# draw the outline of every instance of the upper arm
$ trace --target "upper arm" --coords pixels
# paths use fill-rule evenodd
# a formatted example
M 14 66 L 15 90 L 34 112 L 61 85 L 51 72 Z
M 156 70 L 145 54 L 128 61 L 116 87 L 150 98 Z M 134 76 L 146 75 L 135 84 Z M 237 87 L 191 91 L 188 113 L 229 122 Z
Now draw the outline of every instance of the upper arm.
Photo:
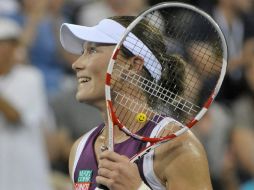
M 69 159 L 69 174 L 72 180 L 72 175 L 74 167 L 75 157 L 78 146 L 82 138 L 81 136 L 78 140 L 76 140 L 71 149 Z
M 191 133 L 187 133 L 164 145 L 156 153 L 155 162 L 158 176 L 168 189 L 172 189 L 183 190 L 187 189 L 190 190 L 208 190 L 212 189 L 211 181 L 210 180 L 209 169 L 205 151 L 204 151 L 203 147 L 195 137 Z M 160 160 L 160 162 L 157 161 Z

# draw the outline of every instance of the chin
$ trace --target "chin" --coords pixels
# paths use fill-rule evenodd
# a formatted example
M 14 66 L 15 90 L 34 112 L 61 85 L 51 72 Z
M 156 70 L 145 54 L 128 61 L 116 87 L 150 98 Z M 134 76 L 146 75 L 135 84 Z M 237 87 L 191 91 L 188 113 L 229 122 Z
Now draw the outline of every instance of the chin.
M 76 94 L 76 100 L 80 102 L 86 102 L 86 99 L 82 93 L 78 91 Z
M 81 93 L 77 92 L 76 96 L 76 100 L 81 103 L 93 104 L 90 102 L 94 102 L 93 101 L 91 98 L 91 97 L 84 96 L 84 94 L 80 92 Z

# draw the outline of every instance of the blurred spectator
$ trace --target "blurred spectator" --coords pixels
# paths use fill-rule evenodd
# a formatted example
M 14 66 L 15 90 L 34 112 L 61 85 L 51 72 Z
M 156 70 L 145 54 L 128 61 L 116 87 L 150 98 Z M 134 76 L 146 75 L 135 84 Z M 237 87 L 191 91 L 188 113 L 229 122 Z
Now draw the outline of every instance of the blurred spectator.
M 104 18 L 106 18 L 117 15 L 136 15 L 146 8 L 148 7 L 147 0 L 97 0 L 93 1 L 90 1 L 92 2 L 86 4 L 80 9 L 78 14 L 77 16 L 77 20 L 78 24 L 88 26 L 92 26 L 98 23 L 98 22 Z
M 228 48 L 229 61 L 228 68 L 228 72 L 225 78 L 222 89 L 218 97 L 222 101 L 230 104 L 232 100 L 235 100 L 245 89 L 243 85 L 243 77 L 242 72 L 243 64 L 246 62 L 244 54 L 245 54 L 243 47 L 244 47 L 244 43 L 249 37 L 254 36 L 254 29 L 250 30 L 249 28 L 254 28 L 254 20 L 245 19 L 250 14 L 253 2 L 252 0 L 219 0 L 214 10 L 212 15 L 217 22 L 221 28 L 225 36 L 227 42 Z
M 253 115 L 254 111 L 254 37 L 253 39 L 249 41 L 248 48 L 249 49 L 253 51 L 251 53 L 250 51 L 251 56 L 248 60 L 248 61 L 244 67 L 244 74 L 247 85 L 247 87 L 248 91 L 237 100 L 233 105 L 233 110 L 235 114 L 235 118 L 238 124 L 239 122 L 241 126 L 245 126 L 254 129 L 254 119 Z
M 217 103 L 213 103 L 208 112 L 197 124 L 197 126 L 193 128 L 193 131 L 201 141 L 204 146 L 207 153 L 212 183 L 214 190 L 224 190 L 222 180 L 222 170 L 224 166 L 223 158 L 227 150 L 228 133 L 232 124 L 231 114 L 229 110 L 224 106 Z
M 204 145 L 207 152 L 213 185 L 214 189 L 219 190 L 243 190 L 251 190 L 254 188 L 253 184 L 254 174 L 254 147 L 252 146 L 254 143 L 254 121 L 253 117 L 254 109 L 254 66 L 254 39 L 251 39 L 246 45 L 249 50 L 248 62 L 244 67 L 244 72 L 247 83 L 247 91 L 234 102 L 231 102 L 232 106 L 230 110 L 226 107 L 217 103 L 213 104 L 209 111 L 197 125 L 199 126 L 193 129 Z
M 252 183 L 252 189 L 254 189 L 253 182 L 250 181 L 254 179 L 254 145 L 253 147 L 254 141 L 254 120 L 253 116 L 254 110 L 254 74 L 253 76 L 254 70 L 254 38 L 249 41 L 250 50 L 252 48 L 252 57 L 249 59 L 244 68 L 244 76 L 246 80 L 247 86 L 248 91 L 240 97 L 233 103 L 232 110 L 234 114 L 235 124 L 230 137 L 230 148 L 232 156 L 233 157 L 231 171 L 227 171 L 233 173 L 238 180 L 239 186 L 243 184 L 248 182 L 250 188 Z M 227 170 L 230 170 L 228 168 L 224 168 Z M 230 180 L 233 181 L 234 179 Z
M 224 157 L 224 164 L 222 170 L 222 181 L 224 185 L 224 189 L 235 189 L 237 190 L 249 183 L 248 187 L 249 186 L 254 183 L 250 183 L 254 178 L 254 149 L 253 145 L 254 141 L 254 135 L 253 130 L 243 125 L 237 125 L 232 130 L 230 134 L 229 139 L 228 151 Z M 254 186 L 251 187 L 250 190 L 254 189 Z
M 21 41 L 21 48 L 20 54 L 25 53 L 28 49 L 28 57 L 31 64 L 34 65 L 42 71 L 44 78 L 46 86 L 47 92 L 50 98 L 57 94 L 61 88 L 62 81 L 63 81 L 65 76 L 66 62 L 62 49 L 59 45 L 59 37 L 58 33 L 61 25 L 65 20 L 62 14 L 62 8 L 65 0 L 56 0 L 52 1 L 44 0 L 37 1 L 35 4 L 33 0 L 19 0 L 21 10 L 15 14 L 9 15 L 17 21 L 24 29 Z M 20 56 L 20 60 L 25 59 L 26 54 Z
M 49 171 L 47 155 L 45 149 L 43 130 L 46 126 L 49 130 L 54 124 L 47 103 L 46 93 L 45 93 L 42 76 L 39 70 L 31 66 L 22 64 L 15 62 L 14 56 L 21 33 L 21 29 L 17 23 L 11 20 L 0 16 L 0 104 L 0 190 L 8 189 L 37 190 L 50 190 L 49 177 Z
M 19 7 L 17 1 L 15 0 L 0 0 L 0 13 L 3 14 L 8 14 L 13 13 L 17 11 Z

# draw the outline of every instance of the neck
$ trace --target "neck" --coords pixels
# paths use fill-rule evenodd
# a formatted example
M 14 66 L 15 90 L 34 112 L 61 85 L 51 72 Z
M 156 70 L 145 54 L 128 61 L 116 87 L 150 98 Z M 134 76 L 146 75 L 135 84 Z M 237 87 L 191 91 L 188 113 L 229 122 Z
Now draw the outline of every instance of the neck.
M 101 114 L 105 124 L 105 128 L 104 129 L 102 132 L 101 136 L 104 142 L 106 143 L 104 143 L 107 147 L 108 137 L 108 128 L 109 124 L 108 117 L 107 109 L 103 110 L 105 111 L 101 111 Z M 123 131 L 122 132 L 116 124 L 113 129 L 114 134 L 114 138 L 115 142 L 113 143 L 118 143 L 123 141 L 127 139 L 128 137 Z
M 146 111 L 149 110 L 147 105 L 142 106 L 144 107 L 139 107 L 138 109 L 134 110 L 135 106 L 134 104 L 133 108 L 127 108 L 118 104 L 119 105 L 115 105 L 115 108 L 117 108 L 116 115 L 123 126 L 124 125 L 129 130 L 133 133 L 137 133 L 140 129 L 144 127 L 148 120 L 152 120 L 155 114 L 151 111 Z M 130 137 L 124 133 L 119 127 L 115 125 L 113 129 L 114 135 L 114 139 L 115 143 L 119 143 L 124 141 L 128 139 Z M 108 138 L 108 128 L 107 111 L 102 113 L 105 123 L 105 128 L 102 135 L 103 137 L 101 138 L 105 138 L 105 142 L 107 142 Z M 137 114 L 144 113 L 142 112 L 146 113 L 147 120 L 142 121 L 138 121 L 137 116 L 139 115 Z M 133 110 L 133 112 L 129 111 L 132 110 Z
M 144 126 L 148 120 L 152 120 L 155 114 L 154 113 L 149 107 L 146 103 L 147 100 L 145 96 L 142 91 L 138 88 L 131 88 L 118 89 L 118 87 L 116 84 L 115 88 L 112 93 L 112 97 L 113 109 L 115 112 L 116 117 L 117 117 L 121 124 L 127 128 L 127 129 L 133 133 L 137 133 L 140 129 L 144 127 Z M 116 126 L 114 126 L 114 136 L 115 142 L 121 142 L 130 137 L 126 136 L 124 132 Z M 108 123 L 107 110 L 105 102 L 104 101 L 104 106 L 101 110 L 102 116 L 103 116 L 106 127 L 105 126 L 104 134 L 106 134 L 106 139 L 108 136 Z M 147 119 L 144 120 L 140 119 L 142 120 L 137 119 L 137 116 L 142 114 L 146 116 Z

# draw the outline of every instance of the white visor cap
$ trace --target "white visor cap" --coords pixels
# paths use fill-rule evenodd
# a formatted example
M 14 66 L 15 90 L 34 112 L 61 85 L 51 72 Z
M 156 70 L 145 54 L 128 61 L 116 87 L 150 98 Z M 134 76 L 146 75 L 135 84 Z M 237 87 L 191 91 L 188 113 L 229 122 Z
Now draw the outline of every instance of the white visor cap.
M 69 52 L 74 54 L 81 55 L 83 51 L 83 45 L 85 41 L 90 42 L 110 44 L 117 44 L 120 40 L 124 33 L 126 28 L 117 22 L 113 20 L 109 19 L 103 19 L 99 24 L 92 27 L 88 27 L 79 25 L 70 24 L 66 23 L 62 24 L 60 31 L 60 39 L 61 43 L 65 50 Z M 129 33 L 126 39 L 123 43 L 124 46 L 135 55 L 137 55 L 144 58 L 144 65 L 156 81 L 160 80 L 162 68 L 161 65 L 157 59 L 145 44 L 140 40 L 133 34 Z

